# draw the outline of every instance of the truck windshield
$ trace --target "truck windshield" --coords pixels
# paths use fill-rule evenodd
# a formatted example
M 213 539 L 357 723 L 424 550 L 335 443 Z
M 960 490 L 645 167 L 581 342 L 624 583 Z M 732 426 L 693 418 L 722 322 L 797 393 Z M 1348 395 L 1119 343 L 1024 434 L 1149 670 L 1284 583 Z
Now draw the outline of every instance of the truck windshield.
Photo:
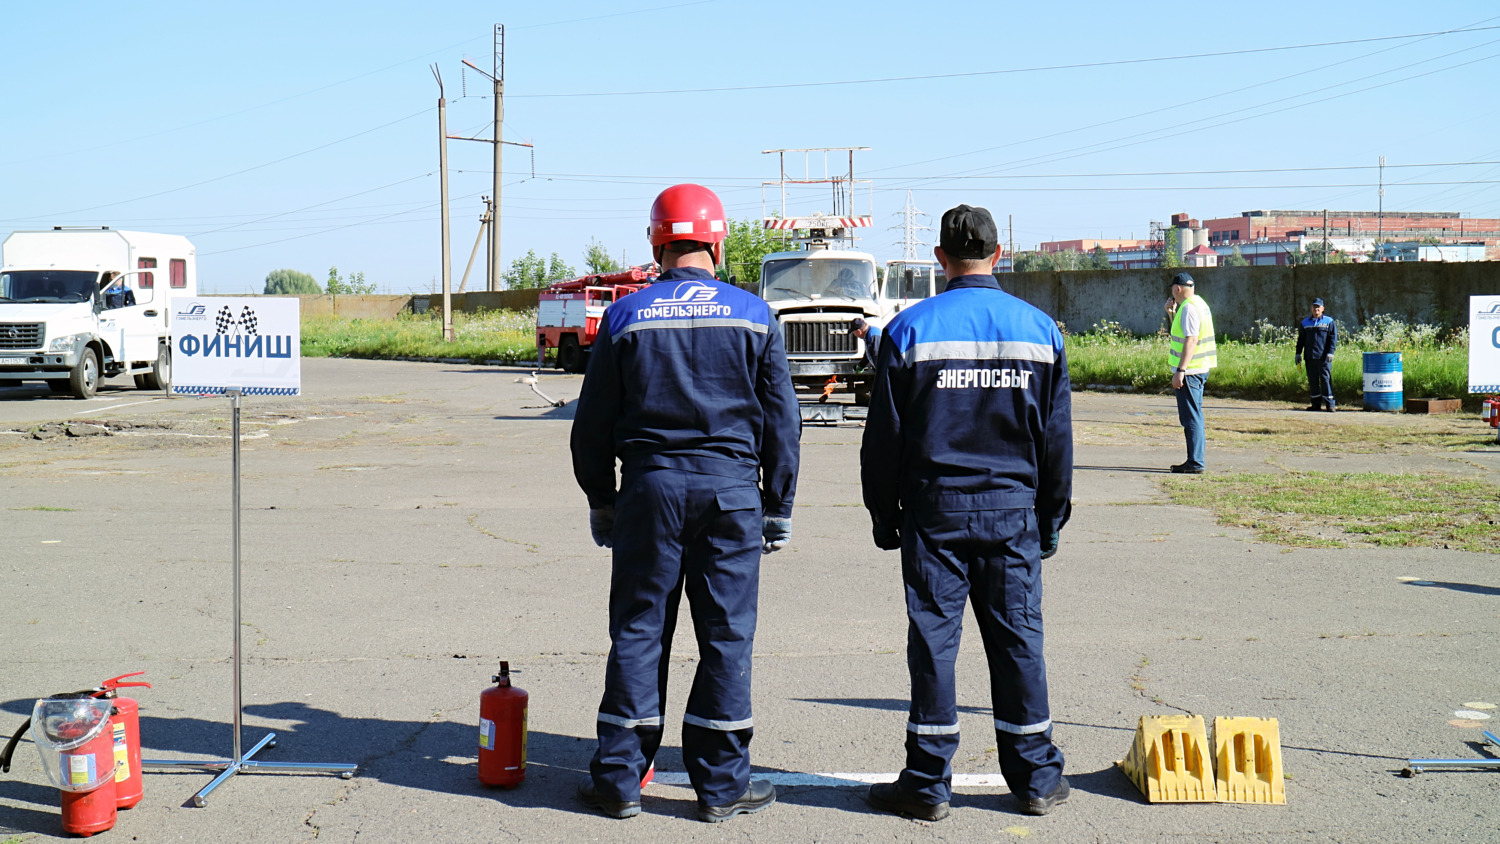
M 769 301 L 792 299 L 829 298 L 874 299 L 875 275 L 873 263 L 853 259 L 826 259 L 790 258 L 770 261 L 764 266 L 762 282 L 763 298 Z
M 89 301 L 97 289 L 98 273 L 86 271 L 35 270 L 0 273 L 0 299 L 16 302 L 36 302 L 63 303 Z

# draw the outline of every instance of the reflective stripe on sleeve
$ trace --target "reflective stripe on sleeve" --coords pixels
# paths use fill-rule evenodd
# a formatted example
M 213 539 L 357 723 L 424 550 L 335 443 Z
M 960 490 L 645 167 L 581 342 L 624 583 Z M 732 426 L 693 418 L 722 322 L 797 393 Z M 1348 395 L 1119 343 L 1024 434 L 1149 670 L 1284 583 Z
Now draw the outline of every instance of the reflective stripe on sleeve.
M 1044 732 L 1051 727 L 1052 723 L 1049 719 L 1039 723 L 1030 725 L 1015 725 L 996 718 L 994 722 L 995 729 L 1007 733 L 1021 735 L 1035 734 Z
M 597 716 L 598 721 L 629 729 L 641 726 L 662 726 L 662 716 L 637 719 L 630 719 L 601 712 Z
M 1017 341 L 942 341 L 914 344 L 906 356 L 909 362 L 952 360 L 1024 360 L 1051 364 L 1057 361 L 1057 351 L 1049 344 L 1032 343 Z
M 909 721 L 906 727 L 907 731 L 919 735 L 955 735 L 959 733 L 959 726 L 957 723 L 950 725 L 923 725 L 914 723 Z
M 732 731 L 751 728 L 753 724 L 753 719 L 745 719 L 737 721 L 710 720 L 689 714 L 684 714 L 683 720 L 684 724 L 688 724 L 708 729 L 723 731 Z

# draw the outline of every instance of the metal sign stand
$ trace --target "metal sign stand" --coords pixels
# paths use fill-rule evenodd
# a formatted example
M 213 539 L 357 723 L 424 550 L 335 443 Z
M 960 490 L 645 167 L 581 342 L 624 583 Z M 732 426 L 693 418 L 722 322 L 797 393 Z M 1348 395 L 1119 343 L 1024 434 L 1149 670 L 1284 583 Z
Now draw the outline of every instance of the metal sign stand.
M 193 806 L 204 808 L 208 794 L 237 773 L 258 772 L 318 772 L 337 773 L 344 779 L 352 778 L 357 768 L 356 764 L 268 762 L 254 761 L 253 757 L 264 748 L 275 747 L 275 733 L 268 733 L 246 753 L 242 753 L 241 619 L 241 488 L 240 431 L 242 387 L 226 387 L 223 394 L 232 400 L 232 461 L 233 627 L 233 758 L 223 761 L 142 760 L 142 768 L 175 768 L 219 772 L 213 780 L 191 797 Z
M 1416 774 L 1432 768 L 1477 768 L 1500 769 L 1500 758 L 1477 758 L 1473 759 L 1454 758 L 1450 759 L 1409 759 L 1407 768 L 1402 771 L 1402 775 L 1406 777 L 1412 777 Z M 1493 732 L 1483 731 L 1483 736 L 1491 746 L 1500 747 L 1500 740 Z

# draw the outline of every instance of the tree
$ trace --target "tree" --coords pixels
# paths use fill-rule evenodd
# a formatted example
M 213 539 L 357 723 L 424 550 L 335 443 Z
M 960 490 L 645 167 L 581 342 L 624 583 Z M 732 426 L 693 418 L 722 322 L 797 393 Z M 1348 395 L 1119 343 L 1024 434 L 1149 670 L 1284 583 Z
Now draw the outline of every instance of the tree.
M 1072 250 L 1061 250 L 1051 254 L 1055 269 L 1061 271 L 1074 271 L 1089 268 L 1089 259 L 1084 253 Z
M 1114 266 L 1110 263 L 1107 251 L 1101 245 L 1096 244 L 1090 255 L 1089 268 L 1097 270 L 1112 270 Z
M 615 260 L 608 252 L 604 245 L 591 238 L 585 250 L 584 257 L 584 264 L 588 274 L 602 274 L 615 272 L 625 269 L 623 265 Z
M 764 256 L 770 253 L 790 249 L 780 237 L 765 228 L 762 219 L 746 218 L 741 220 L 729 219 L 724 249 L 726 270 L 733 275 L 738 283 L 755 286 L 759 284 L 761 263 Z
M 1221 265 L 1227 267 L 1242 267 L 1250 265 L 1250 261 L 1244 257 L 1239 246 L 1234 246 L 1232 254 L 1224 259 Z
M 529 250 L 524 256 L 514 259 L 510 269 L 502 273 L 502 277 L 508 289 L 520 289 L 545 287 L 554 282 L 577 277 L 578 273 L 573 267 L 565 263 L 555 251 L 547 260 L 537 255 L 534 250 Z
M 1174 227 L 1166 231 L 1164 235 L 1162 262 L 1162 268 L 1176 268 L 1182 266 L 1182 252 L 1179 231 Z
M 341 278 L 336 266 L 330 267 L 326 289 L 327 293 L 337 295 L 355 295 L 372 294 L 376 292 L 376 286 L 374 282 L 367 282 L 362 271 L 355 272 L 346 277 Z
M 1294 252 L 1289 253 L 1289 263 L 1296 265 L 1331 264 L 1341 264 L 1349 262 L 1348 257 L 1340 251 L 1329 247 L 1325 253 L 1324 241 L 1316 240 L 1309 242 L 1304 240 L 1302 253 Z
M 1013 266 L 1013 272 L 1033 272 L 1054 271 L 1059 268 L 1053 254 L 1034 251 L 1018 252 L 1014 257 Z
M 264 295 L 289 295 L 320 294 L 324 292 L 322 288 L 310 274 L 290 269 L 276 269 L 266 275 L 264 291 Z

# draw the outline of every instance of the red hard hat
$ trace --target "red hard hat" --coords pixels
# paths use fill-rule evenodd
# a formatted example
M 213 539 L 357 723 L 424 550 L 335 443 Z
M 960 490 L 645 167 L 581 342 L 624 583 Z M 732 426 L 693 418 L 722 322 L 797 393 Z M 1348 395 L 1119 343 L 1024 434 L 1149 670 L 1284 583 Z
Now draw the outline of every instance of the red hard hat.
M 657 246 L 673 241 L 686 240 L 713 244 L 715 260 L 720 260 L 727 227 L 723 204 L 713 191 L 698 184 L 681 184 L 667 188 L 659 194 L 652 206 L 648 237 L 651 244 Z

